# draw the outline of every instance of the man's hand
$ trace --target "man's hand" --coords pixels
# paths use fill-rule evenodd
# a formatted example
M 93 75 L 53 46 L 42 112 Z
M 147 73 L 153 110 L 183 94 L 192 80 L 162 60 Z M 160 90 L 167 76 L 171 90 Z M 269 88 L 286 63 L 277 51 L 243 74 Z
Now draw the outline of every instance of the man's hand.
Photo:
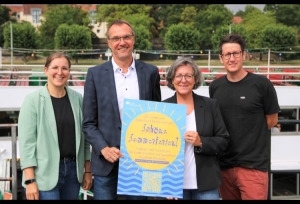
M 119 158 L 123 157 L 123 155 L 118 148 L 114 147 L 105 147 L 105 148 L 101 150 L 101 154 L 103 155 L 106 160 L 112 163 L 113 163 L 119 160 Z

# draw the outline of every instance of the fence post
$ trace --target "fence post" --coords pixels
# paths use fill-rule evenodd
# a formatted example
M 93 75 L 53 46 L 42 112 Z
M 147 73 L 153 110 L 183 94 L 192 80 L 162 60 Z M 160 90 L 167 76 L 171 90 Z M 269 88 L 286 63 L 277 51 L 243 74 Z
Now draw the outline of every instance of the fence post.
M 209 49 L 208 51 L 208 68 L 210 71 L 210 66 L 211 54 L 210 55 L 211 51 Z
M 0 47 L 0 68 L 2 68 L 2 47 Z
M 268 49 L 268 74 L 267 75 L 269 79 L 270 66 L 270 49 Z
M 12 198 L 13 200 L 17 200 L 17 156 L 16 141 L 17 143 L 16 134 L 16 125 L 12 125 L 11 127 L 12 135 Z

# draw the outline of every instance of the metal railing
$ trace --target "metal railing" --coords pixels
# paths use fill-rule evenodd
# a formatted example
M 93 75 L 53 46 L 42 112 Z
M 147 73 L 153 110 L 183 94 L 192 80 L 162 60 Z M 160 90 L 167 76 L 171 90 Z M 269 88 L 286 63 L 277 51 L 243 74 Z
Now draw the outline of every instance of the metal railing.
M 11 127 L 11 134 L 12 152 L 12 156 L 11 160 L 12 166 L 12 178 L 6 178 L 0 180 L 2 181 L 11 181 L 12 183 L 12 200 L 17 200 L 17 151 L 16 142 L 17 144 L 16 127 L 19 125 L 15 124 L 0 124 L 0 127 Z
M 293 85 L 300 82 L 300 66 L 244 66 L 245 69 L 252 72 L 256 74 L 263 75 L 270 79 L 275 85 Z M 0 82 L 8 81 L 15 83 L 20 81 L 33 82 L 39 85 L 47 81 L 46 77 L 43 71 L 31 71 L 38 69 L 43 69 L 43 65 L 2 65 L 2 69 L 0 69 L 0 76 L 9 76 L 9 79 L 7 78 L 0 77 Z M 73 85 L 73 82 L 84 82 L 86 78 L 87 71 L 86 70 L 94 65 L 73 65 L 71 71 L 71 78 L 68 81 L 70 85 Z M 201 71 L 205 79 L 204 82 L 209 83 L 215 79 L 219 75 L 223 75 L 227 73 L 224 69 L 224 66 L 199 66 L 199 69 L 207 69 L 207 72 Z M 156 66 L 159 68 L 159 72 L 161 76 L 161 82 L 166 82 L 165 77 L 167 73 L 168 66 Z M 18 76 L 30 76 L 27 78 L 18 78 Z M 289 72 L 283 70 L 285 69 L 289 69 Z M 282 78 L 273 77 L 277 75 Z M 291 72 L 292 69 L 295 72 Z M 35 76 L 37 78 L 31 78 Z M 25 70 L 29 69 L 30 71 Z M 72 77 L 73 75 L 74 79 Z

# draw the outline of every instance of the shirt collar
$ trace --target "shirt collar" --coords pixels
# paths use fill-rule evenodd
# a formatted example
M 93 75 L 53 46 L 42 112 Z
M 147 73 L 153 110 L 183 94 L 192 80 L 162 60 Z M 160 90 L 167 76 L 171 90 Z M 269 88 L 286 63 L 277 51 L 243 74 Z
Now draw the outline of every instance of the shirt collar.
M 112 59 L 112 63 L 114 72 L 116 72 L 118 68 L 120 68 L 116 63 L 114 60 L 113 56 Z M 135 70 L 135 59 L 133 59 L 132 64 L 128 67 L 130 68 L 134 70 Z

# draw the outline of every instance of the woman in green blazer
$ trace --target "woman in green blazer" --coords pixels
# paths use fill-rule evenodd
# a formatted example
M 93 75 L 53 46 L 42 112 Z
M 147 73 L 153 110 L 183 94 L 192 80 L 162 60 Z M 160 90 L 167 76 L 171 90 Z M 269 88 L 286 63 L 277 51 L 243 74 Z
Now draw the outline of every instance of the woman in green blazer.
M 90 189 L 92 182 L 92 177 L 90 169 L 90 145 L 85 139 L 82 130 L 82 95 L 66 86 L 70 73 L 71 62 L 68 57 L 61 53 L 57 52 L 48 56 L 44 69 L 44 73 L 48 78 L 47 84 L 42 88 L 26 96 L 24 100 L 19 114 L 18 133 L 21 169 L 23 170 L 22 184 L 26 191 L 26 198 L 30 200 L 46 200 L 51 199 L 58 200 L 73 199 L 78 199 L 81 182 L 84 190 Z

